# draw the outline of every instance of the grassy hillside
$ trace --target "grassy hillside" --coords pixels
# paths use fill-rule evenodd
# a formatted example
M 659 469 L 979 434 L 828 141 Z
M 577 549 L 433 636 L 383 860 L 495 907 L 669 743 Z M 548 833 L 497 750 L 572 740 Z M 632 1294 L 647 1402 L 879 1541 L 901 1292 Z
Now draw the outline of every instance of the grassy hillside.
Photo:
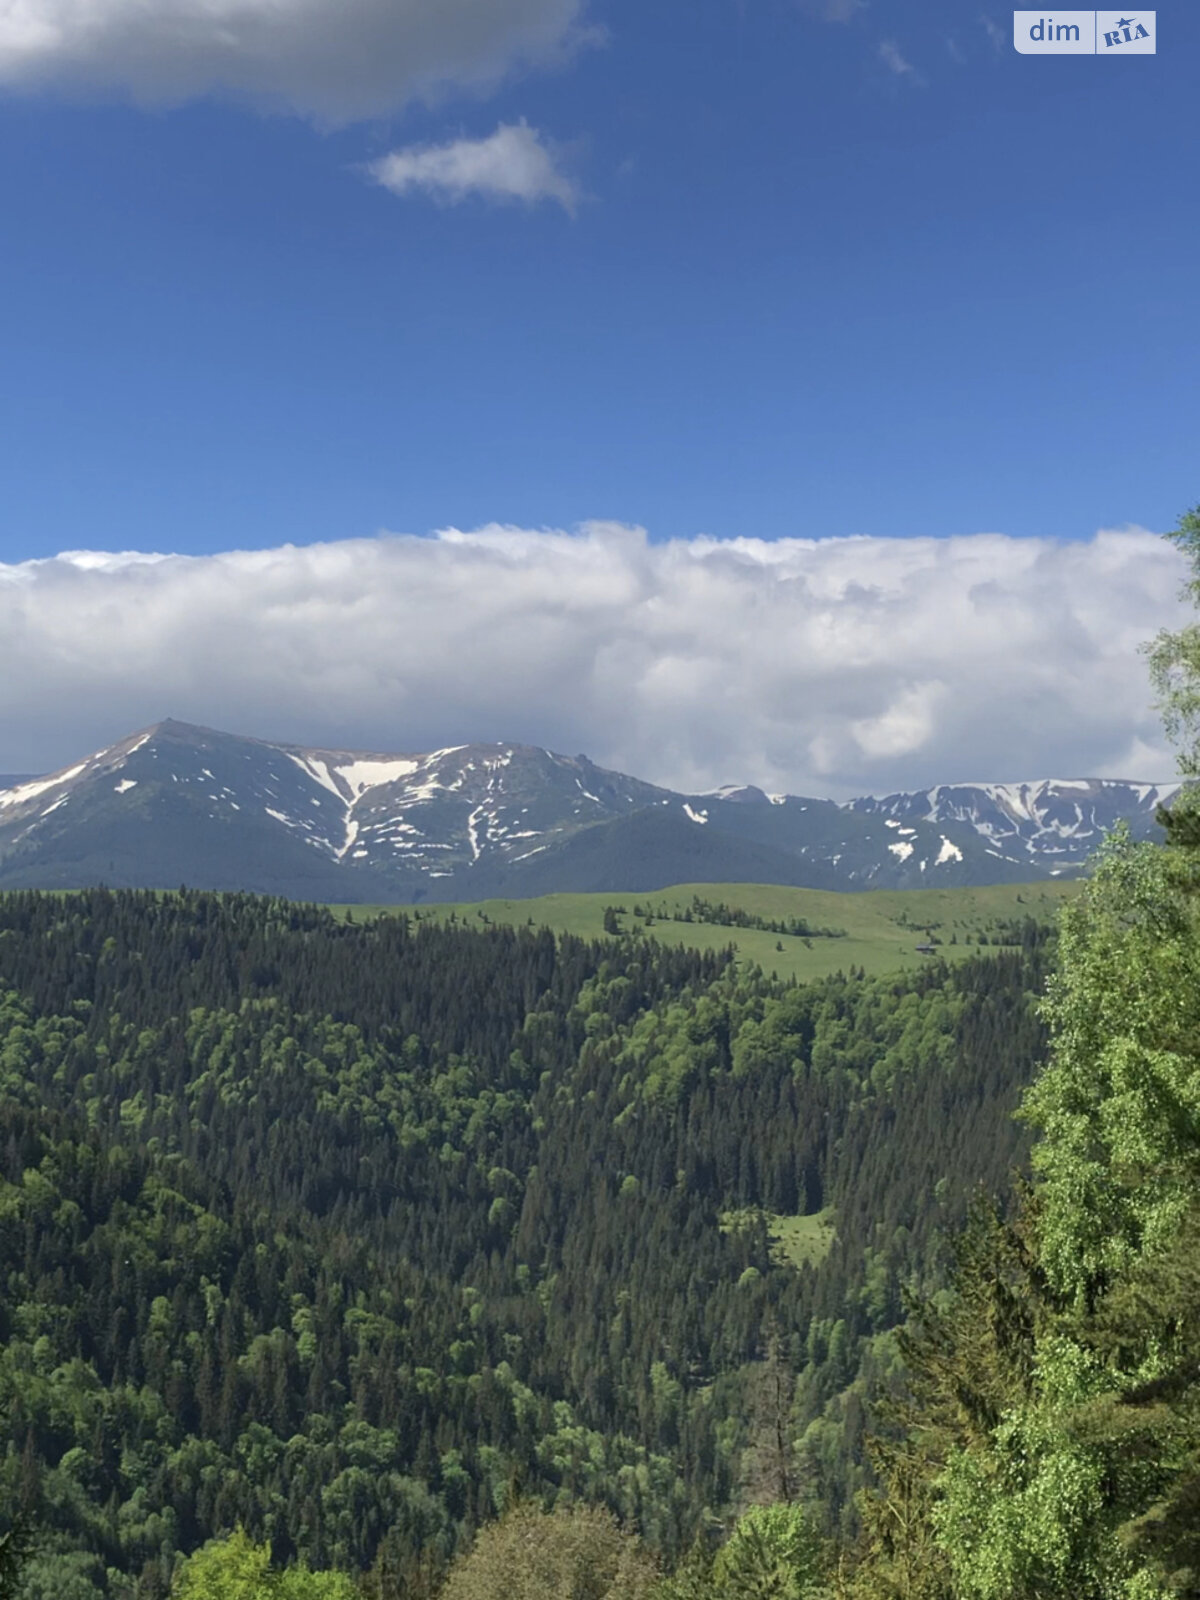
M 735 946 L 740 958 L 782 978 L 815 979 L 854 966 L 876 975 L 918 965 L 925 959 L 916 946 L 933 940 L 938 954 L 953 959 L 977 952 L 982 938 L 990 943 L 1001 924 L 1029 916 L 1045 922 L 1081 887 L 1079 882 L 1054 881 L 974 888 L 848 893 L 753 884 L 688 884 L 646 893 L 555 894 L 529 900 L 491 900 L 453 905 L 422 905 L 417 911 L 422 921 L 543 926 L 589 938 L 603 935 L 606 907 L 625 908 L 618 921 L 622 931 L 644 930 L 655 939 L 705 950 Z M 801 937 L 781 932 L 671 919 L 693 907 L 695 897 L 775 923 L 801 918 L 812 928 L 845 930 L 843 937 Z M 358 921 L 373 915 L 414 914 L 412 907 L 356 906 L 335 908 Z

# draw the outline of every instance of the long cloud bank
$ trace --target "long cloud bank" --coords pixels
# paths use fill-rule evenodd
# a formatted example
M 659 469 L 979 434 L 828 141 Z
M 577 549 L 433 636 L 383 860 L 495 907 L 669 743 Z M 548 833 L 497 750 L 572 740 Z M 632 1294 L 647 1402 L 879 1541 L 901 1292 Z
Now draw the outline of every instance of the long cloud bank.
M 166 715 L 272 739 L 403 752 L 490 738 L 538 743 L 687 790 L 733 781 L 837 797 L 965 779 L 1095 775 L 1161 778 L 1172 773 L 1138 645 L 1188 615 L 1177 595 L 1184 568 L 1172 546 L 1144 530 L 1102 531 L 1086 543 L 976 535 L 949 539 L 695 540 L 653 544 L 640 529 L 592 523 L 573 534 L 497 527 L 198 557 L 76 554 L 0 568 L 0 771 L 47 771 Z
M 543 60 L 570 48 L 580 37 L 580 0 L 0 0 L 0 86 L 120 91 L 142 101 L 172 103 L 216 90 L 261 105 L 341 121 L 379 114 L 452 85 L 488 85 L 517 63 Z

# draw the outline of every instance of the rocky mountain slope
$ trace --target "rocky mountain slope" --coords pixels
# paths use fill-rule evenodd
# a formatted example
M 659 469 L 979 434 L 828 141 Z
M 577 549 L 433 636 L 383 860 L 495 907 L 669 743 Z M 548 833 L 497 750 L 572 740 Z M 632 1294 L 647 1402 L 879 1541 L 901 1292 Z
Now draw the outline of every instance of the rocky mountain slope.
M 856 812 L 906 823 L 916 820 L 950 824 L 966 823 L 985 839 L 1000 858 L 1012 860 L 1026 859 L 1052 873 L 1078 867 L 1119 820 L 1128 820 L 1136 837 L 1149 837 L 1157 828 L 1154 817 L 1158 805 L 1168 802 L 1178 792 L 1178 783 L 1161 785 L 1095 779 L 938 786 L 926 791 L 894 794 L 883 798 L 865 797 L 849 803 Z
M 231 888 L 342 902 L 460 900 L 566 891 L 646 891 L 682 881 L 757 881 L 827 888 L 859 889 L 1015 882 L 1076 870 L 1107 828 L 1127 816 L 1140 833 L 1154 828 L 1154 809 L 1177 787 L 1076 780 L 958 786 L 837 803 L 732 786 L 707 795 L 684 795 L 542 749 L 514 744 L 478 744 L 405 755 L 283 746 L 166 720 L 54 774 L 0 786 L 0 888 L 92 885 Z

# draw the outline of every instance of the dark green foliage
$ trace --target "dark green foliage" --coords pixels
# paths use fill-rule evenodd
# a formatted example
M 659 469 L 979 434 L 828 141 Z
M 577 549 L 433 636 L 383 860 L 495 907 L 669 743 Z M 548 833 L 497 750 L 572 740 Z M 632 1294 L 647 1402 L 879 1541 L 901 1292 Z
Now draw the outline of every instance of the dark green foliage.
M 0 1535 L 0 1600 L 12 1600 L 18 1591 L 22 1570 L 30 1554 L 31 1544 L 27 1526 L 19 1520 Z
M 1131 1370 L 1151 1345 L 1162 1351 L 1153 1374 L 1077 1410 L 1070 1423 L 1075 1435 L 1090 1444 L 1146 1465 L 1154 1482 L 1142 1505 L 1124 1521 L 1118 1537 L 1134 1559 L 1170 1576 L 1174 1593 L 1200 1595 L 1200 1197 L 1179 1229 L 1173 1251 L 1142 1261 L 1101 1300 L 1094 1315 L 1079 1320 L 1076 1330 L 1082 1344 L 1102 1357 L 1109 1368 L 1118 1372 Z
M 592 944 L 526 929 L 336 920 L 319 909 L 244 897 L 93 892 L 65 898 L 20 893 L 0 900 L 0 1414 L 7 1418 L 0 1515 L 24 1510 L 39 1522 L 38 1595 L 164 1594 L 176 1557 L 240 1526 L 284 1562 L 364 1570 L 373 1600 L 429 1593 L 458 1548 L 517 1495 L 606 1504 L 670 1561 L 745 1494 L 767 1347 L 797 1381 L 789 1419 L 800 1492 L 836 1525 L 850 1520 L 866 1394 L 888 1374 L 878 1337 L 898 1319 L 903 1287 L 937 1284 L 943 1236 L 962 1219 L 972 1186 L 1002 1187 L 1025 1145 L 1007 1116 L 1042 1047 L 1030 992 L 1040 981 L 1042 947 L 884 982 L 841 977 L 798 990 L 728 961 L 639 938 Z M 777 1265 L 761 1217 L 834 1206 L 838 1237 L 820 1267 Z M 761 1221 L 723 1232 L 720 1218 L 735 1208 Z
M 682 910 L 677 907 L 633 905 L 634 917 L 644 917 L 649 925 L 656 918 L 661 921 L 696 922 L 719 926 L 728 926 L 772 932 L 803 938 L 847 938 L 847 929 L 810 925 L 803 917 L 773 918 L 719 901 L 714 902 L 694 894 L 690 904 Z
M 934 1517 L 941 1476 L 953 1452 L 983 1448 L 1006 1411 L 1028 1400 L 1032 1388 L 1035 1333 L 1047 1305 L 1046 1289 L 1034 1257 L 1028 1206 L 1007 1222 L 981 1197 L 957 1241 L 949 1291 L 916 1304 L 896 1340 L 904 1364 L 902 1381 L 873 1407 L 878 1430 L 866 1443 L 874 1470 L 875 1484 L 859 1501 L 863 1519 L 860 1560 L 850 1592 L 862 1600 L 895 1600 L 912 1595 L 927 1600 L 952 1600 L 956 1593 L 947 1556 L 935 1534 Z

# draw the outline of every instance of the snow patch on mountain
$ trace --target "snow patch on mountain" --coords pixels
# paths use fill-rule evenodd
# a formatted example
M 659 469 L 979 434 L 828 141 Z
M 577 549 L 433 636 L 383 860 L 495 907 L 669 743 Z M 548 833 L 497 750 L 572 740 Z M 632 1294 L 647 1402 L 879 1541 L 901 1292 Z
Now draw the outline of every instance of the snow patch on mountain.
M 358 759 L 334 768 L 338 776 L 349 786 L 353 798 L 358 799 L 367 790 L 394 783 L 418 770 L 421 762 L 410 759 Z
M 0 808 L 11 807 L 22 805 L 55 788 L 69 782 L 83 772 L 88 763 L 84 761 L 69 769 L 46 778 L 21 785 L 17 787 L 0 793 Z
M 346 797 L 334 778 L 325 762 L 313 756 L 302 756 L 288 750 L 285 755 L 297 766 L 325 788 L 339 800 L 345 803 Z
M 478 830 L 477 823 L 482 808 L 476 807 L 469 815 L 467 823 L 468 840 L 472 855 L 472 860 L 477 861 L 481 853 L 478 837 Z

